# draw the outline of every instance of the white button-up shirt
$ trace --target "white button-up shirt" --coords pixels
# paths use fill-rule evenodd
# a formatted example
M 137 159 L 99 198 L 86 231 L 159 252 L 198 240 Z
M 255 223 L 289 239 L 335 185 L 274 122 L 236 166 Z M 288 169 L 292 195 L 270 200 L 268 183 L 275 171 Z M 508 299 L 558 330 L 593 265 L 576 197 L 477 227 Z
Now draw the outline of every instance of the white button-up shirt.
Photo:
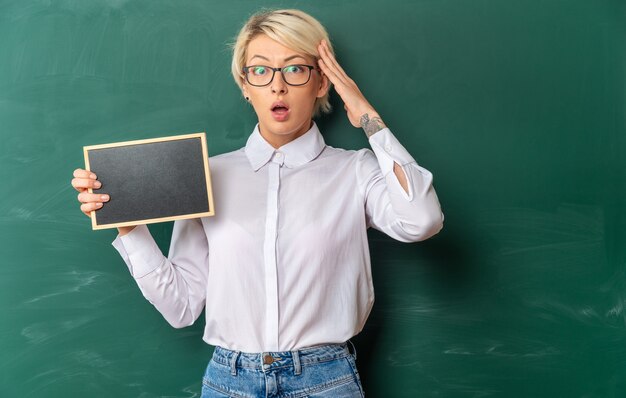
M 163 255 L 145 226 L 139 226 L 126 235 L 116 238 L 113 244 L 125 261 L 143 294 L 175 328 L 191 325 L 205 308 L 204 340 L 209 344 L 246 352 L 286 351 L 323 344 L 344 342 L 361 331 L 373 305 L 374 295 L 366 230 L 371 226 L 398 240 L 406 242 L 423 240 L 437 233 L 442 228 L 443 216 L 432 183 L 432 174 L 418 165 L 386 127 L 369 138 L 373 150 L 350 151 L 327 146 L 315 123 L 305 135 L 275 150 L 260 134 L 257 126 L 243 149 L 209 158 L 216 216 L 175 222 L 168 259 Z M 402 166 L 408 180 L 409 192 L 404 191 L 393 171 L 394 161 Z

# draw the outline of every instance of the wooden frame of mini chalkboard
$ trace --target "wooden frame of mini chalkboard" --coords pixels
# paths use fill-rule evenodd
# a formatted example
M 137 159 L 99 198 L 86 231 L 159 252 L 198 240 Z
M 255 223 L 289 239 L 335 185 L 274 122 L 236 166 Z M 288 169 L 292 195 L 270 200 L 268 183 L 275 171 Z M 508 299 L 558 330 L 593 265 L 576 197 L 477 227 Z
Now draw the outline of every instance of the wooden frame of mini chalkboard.
M 209 169 L 206 134 L 198 133 L 174 136 L 87 146 L 83 147 L 86 170 L 94 172 L 102 184 L 101 188 L 95 190 L 90 188 L 88 193 L 105 193 L 110 195 L 110 199 L 101 209 L 91 212 L 92 228 L 95 230 L 210 216 L 214 215 L 213 200 Z

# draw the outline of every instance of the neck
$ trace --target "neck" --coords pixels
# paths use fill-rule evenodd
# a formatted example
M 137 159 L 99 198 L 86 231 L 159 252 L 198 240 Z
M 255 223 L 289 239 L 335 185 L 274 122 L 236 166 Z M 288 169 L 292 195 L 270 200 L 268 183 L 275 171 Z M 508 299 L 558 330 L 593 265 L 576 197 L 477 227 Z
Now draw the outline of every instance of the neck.
M 259 124 L 259 131 L 262 137 L 273 147 L 277 149 L 283 146 L 305 134 L 313 125 L 313 121 L 309 119 L 309 123 L 305 123 L 293 132 L 280 134 L 274 133 L 263 127 Z

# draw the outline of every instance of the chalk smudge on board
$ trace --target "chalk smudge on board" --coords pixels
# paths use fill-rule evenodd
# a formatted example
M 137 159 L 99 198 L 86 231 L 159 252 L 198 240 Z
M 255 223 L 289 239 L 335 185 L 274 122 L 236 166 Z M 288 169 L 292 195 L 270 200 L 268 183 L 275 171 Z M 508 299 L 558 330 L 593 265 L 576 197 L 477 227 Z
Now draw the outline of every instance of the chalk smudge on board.
M 48 341 L 58 335 L 65 333 L 88 323 L 91 319 L 88 317 L 83 317 L 81 318 L 63 321 L 49 322 L 42 322 L 33 324 L 23 328 L 20 334 L 27 339 L 30 344 L 40 344 Z
M 84 288 L 93 284 L 102 274 L 98 272 L 90 271 L 85 271 L 81 272 L 75 270 L 58 274 L 56 280 L 61 281 L 61 286 L 69 286 L 57 291 L 32 298 L 23 302 L 26 305 L 35 303 L 39 301 L 51 298 L 56 296 L 80 292 Z

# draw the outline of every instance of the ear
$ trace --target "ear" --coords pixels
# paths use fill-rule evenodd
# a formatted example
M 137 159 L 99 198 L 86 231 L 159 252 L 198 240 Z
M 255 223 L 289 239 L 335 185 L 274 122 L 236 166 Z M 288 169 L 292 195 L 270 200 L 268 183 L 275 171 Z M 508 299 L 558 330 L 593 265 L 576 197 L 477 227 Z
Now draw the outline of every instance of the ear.
M 243 96 L 245 97 L 249 97 L 247 81 L 243 75 L 241 75 L 241 81 L 242 85 L 241 87 Z
M 249 95 L 247 87 L 245 83 L 243 83 L 242 88 L 242 93 L 244 98 L 249 97 Z
M 320 75 L 321 79 L 320 83 L 316 97 L 319 98 L 323 97 L 328 91 L 330 87 L 330 81 L 326 75 L 320 70 Z

